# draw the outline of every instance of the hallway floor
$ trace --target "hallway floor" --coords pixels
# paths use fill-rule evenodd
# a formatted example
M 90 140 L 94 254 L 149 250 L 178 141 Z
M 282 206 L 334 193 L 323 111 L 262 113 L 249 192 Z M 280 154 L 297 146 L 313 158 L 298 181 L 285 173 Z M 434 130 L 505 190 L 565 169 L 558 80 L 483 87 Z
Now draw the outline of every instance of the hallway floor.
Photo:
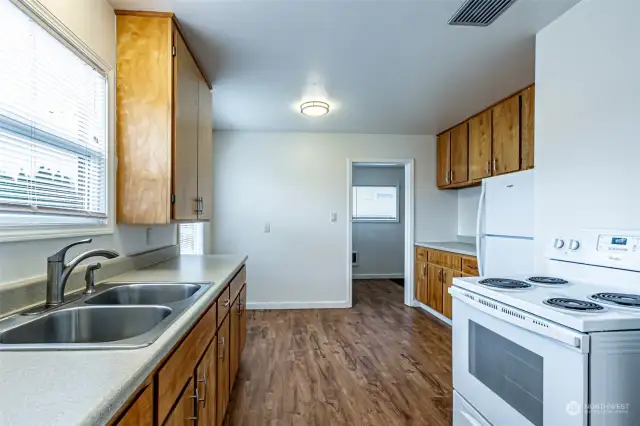
M 355 280 L 354 285 L 354 305 L 352 309 L 265 311 L 249 311 L 247 343 L 227 414 L 228 424 L 232 426 L 341 425 L 412 425 L 451 426 L 452 390 L 451 365 L 451 329 L 420 310 L 403 306 L 403 288 L 388 280 Z

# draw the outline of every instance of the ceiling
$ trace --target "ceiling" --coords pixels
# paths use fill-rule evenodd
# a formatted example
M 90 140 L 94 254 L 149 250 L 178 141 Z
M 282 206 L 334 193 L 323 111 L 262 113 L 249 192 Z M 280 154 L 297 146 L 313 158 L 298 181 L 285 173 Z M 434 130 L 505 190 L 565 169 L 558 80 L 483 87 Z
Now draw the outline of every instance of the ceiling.
M 448 20 L 462 4 L 461 0 L 109 0 L 116 9 L 171 11 L 176 14 L 196 55 L 213 83 L 214 125 L 216 129 L 268 131 L 343 132 L 395 134 L 434 134 L 460 121 L 534 81 L 534 34 L 580 0 L 519 0 L 488 28 L 447 26 Z M 307 100 L 326 100 L 333 110 L 325 117 L 306 117 L 299 113 L 299 104 Z

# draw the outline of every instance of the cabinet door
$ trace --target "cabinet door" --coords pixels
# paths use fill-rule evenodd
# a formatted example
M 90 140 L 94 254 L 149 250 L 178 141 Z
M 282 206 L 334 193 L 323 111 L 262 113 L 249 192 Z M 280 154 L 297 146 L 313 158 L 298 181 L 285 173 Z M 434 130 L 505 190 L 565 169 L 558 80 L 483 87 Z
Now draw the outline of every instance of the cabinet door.
M 206 81 L 200 76 L 199 83 L 199 107 L 198 130 L 198 195 L 200 199 L 200 210 L 198 214 L 198 219 L 208 220 L 212 220 L 213 198 L 213 134 L 212 111 L 212 96 Z
M 442 293 L 443 273 L 443 269 L 437 266 L 429 264 L 427 270 L 427 305 L 438 312 L 442 312 L 442 306 L 443 298 Z
M 199 83 L 200 73 L 193 58 L 178 31 L 174 32 L 176 51 L 174 73 L 175 122 L 174 126 L 175 130 L 173 145 L 173 192 L 175 196 L 175 202 L 173 206 L 173 219 L 180 220 L 190 220 L 197 219 L 198 179 L 197 169 L 198 161 L 198 109 Z
M 196 370 L 199 410 L 198 415 L 199 419 L 197 423 L 207 425 L 213 425 L 216 423 L 217 403 L 216 395 L 217 383 L 216 373 L 217 363 L 217 336 L 213 340 L 209 345 L 205 352 L 202 359 L 198 365 Z
M 227 315 L 218 331 L 217 387 L 217 425 L 221 426 L 223 422 L 229 398 L 229 340 L 230 328 L 229 319 L 229 315 Z
M 239 355 L 240 321 L 241 312 L 239 308 L 240 304 L 240 299 L 239 297 L 235 299 L 229 312 L 230 322 L 230 329 L 229 344 L 230 348 L 229 367 L 230 381 L 229 386 L 230 390 L 233 388 L 239 364 Z
M 491 176 L 491 166 L 492 122 L 492 111 L 488 110 L 470 119 L 469 124 L 469 180 L 477 180 Z
M 452 297 L 448 292 L 448 288 L 452 287 L 453 278 L 462 276 L 463 275 L 459 272 L 447 269 L 442 270 L 444 274 L 443 295 L 443 308 L 442 312 L 447 318 L 452 318 Z
M 493 133 L 493 174 L 497 175 L 512 172 L 519 170 L 520 156 L 520 103 L 519 96 L 515 96 L 506 100 L 494 107 L 492 111 Z
M 534 168 L 534 96 L 535 90 L 533 86 L 526 89 L 520 94 L 521 106 L 521 114 L 520 118 L 521 124 L 521 169 L 524 170 Z
M 241 314 L 240 327 L 240 334 L 239 355 L 239 359 L 243 358 L 242 357 L 242 353 L 244 349 L 246 341 L 247 320 L 246 301 L 246 284 L 242 289 L 240 293 L 240 306 L 239 306 Z
M 196 396 L 193 378 L 191 378 L 182 393 L 178 401 L 163 425 L 166 426 L 190 426 L 194 424 L 194 420 L 197 420 Z
M 415 299 L 426 305 L 427 303 L 427 264 L 423 261 L 415 261 Z
M 450 161 L 451 157 L 450 150 L 450 141 L 451 137 L 450 132 L 446 132 L 437 137 L 437 186 L 442 187 L 448 185 L 450 182 Z
M 451 163 L 450 182 L 454 184 L 462 183 L 468 181 L 468 123 L 465 122 L 451 130 L 450 142 L 451 156 Z
M 153 386 L 150 385 L 143 390 L 133 404 L 129 407 L 124 415 L 117 423 L 118 426 L 153 426 Z

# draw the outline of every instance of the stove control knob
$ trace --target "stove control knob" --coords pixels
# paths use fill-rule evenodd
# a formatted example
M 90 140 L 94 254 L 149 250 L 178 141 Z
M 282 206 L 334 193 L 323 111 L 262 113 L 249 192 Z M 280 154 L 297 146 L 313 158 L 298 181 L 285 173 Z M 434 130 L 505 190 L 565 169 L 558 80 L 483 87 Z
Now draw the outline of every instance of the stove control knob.
M 571 240 L 569 246 L 570 250 L 575 251 L 577 251 L 580 247 L 580 242 L 576 240 Z
M 554 242 L 554 246 L 556 249 L 560 249 L 564 247 L 564 240 L 557 238 L 556 238 Z

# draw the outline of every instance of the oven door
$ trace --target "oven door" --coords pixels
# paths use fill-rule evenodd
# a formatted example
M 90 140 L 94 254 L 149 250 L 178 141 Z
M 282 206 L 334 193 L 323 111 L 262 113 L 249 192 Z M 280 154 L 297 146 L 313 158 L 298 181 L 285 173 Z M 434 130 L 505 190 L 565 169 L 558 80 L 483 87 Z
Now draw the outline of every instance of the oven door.
M 468 291 L 452 287 L 453 303 L 453 388 L 494 426 L 587 426 L 587 416 L 583 408 L 587 402 L 589 337 L 585 335 Z

